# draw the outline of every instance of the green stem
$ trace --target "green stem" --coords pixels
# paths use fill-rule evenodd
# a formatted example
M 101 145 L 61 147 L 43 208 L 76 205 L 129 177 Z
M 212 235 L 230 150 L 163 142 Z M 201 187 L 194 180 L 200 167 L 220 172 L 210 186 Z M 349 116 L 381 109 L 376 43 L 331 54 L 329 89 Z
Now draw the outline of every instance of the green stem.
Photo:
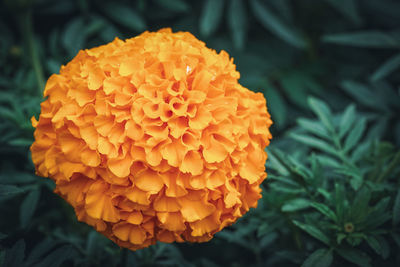
M 27 9 L 22 12 L 18 18 L 21 26 L 21 32 L 26 42 L 29 56 L 36 76 L 39 95 L 42 95 L 45 85 L 44 76 L 42 66 L 40 62 L 39 55 L 36 45 L 33 30 L 33 26 L 32 13 L 30 9 Z
M 400 151 L 398 152 L 397 152 L 393 159 L 385 171 L 383 171 L 376 181 L 377 183 L 381 183 L 384 179 L 385 178 L 397 167 L 400 162 Z

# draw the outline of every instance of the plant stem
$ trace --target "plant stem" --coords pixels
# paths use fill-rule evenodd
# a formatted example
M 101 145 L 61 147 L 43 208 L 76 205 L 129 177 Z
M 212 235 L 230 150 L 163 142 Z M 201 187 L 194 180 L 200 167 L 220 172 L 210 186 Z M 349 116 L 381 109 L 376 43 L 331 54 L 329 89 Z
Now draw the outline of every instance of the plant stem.
M 39 55 L 36 45 L 33 30 L 33 26 L 32 13 L 30 9 L 26 9 L 19 15 L 18 19 L 21 26 L 21 33 L 26 43 L 30 60 L 36 76 L 38 91 L 39 95 L 42 95 L 45 86 L 44 77 L 42 66 L 40 62 Z

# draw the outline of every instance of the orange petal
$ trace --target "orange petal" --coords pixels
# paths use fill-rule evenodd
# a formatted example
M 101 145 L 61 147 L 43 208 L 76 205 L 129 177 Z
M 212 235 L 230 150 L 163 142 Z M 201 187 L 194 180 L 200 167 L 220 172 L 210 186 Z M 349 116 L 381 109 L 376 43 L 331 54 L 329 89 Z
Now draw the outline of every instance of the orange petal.
M 186 173 L 190 173 L 193 175 L 198 175 L 202 173 L 203 169 L 203 160 L 201 156 L 200 152 L 192 150 L 188 152 L 185 156 L 179 169 L 183 172 Z
M 216 217 L 217 212 L 201 220 L 196 221 L 190 223 L 190 227 L 194 230 L 191 233 L 192 236 L 203 236 L 204 234 L 212 232 L 218 229 L 220 225 L 220 221 L 219 220 L 217 215 Z
M 220 162 L 224 160 L 227 156 L 228 152 L 225 148 L 220 142 L 216 141 L 214 137 L 210 136 L 210 145 L 209 147 L 204 149 L 203 152 L 203 156 L 206 161 L 210 163 Z
M 108 165 L 109 170 L 115 175 L 119 177 L 127 177 L 130 173 L 130 168 L 133 162 L 133 161 L 129 154 L 128 154 L 123 158 L 113 158 L 109 159 L 107 163 Z
M 139 189 L 140 188 L 134 187 L 133 188 L 129 188 L 127 192 L 125 194 L 127 198 L 133 202 L 143 205 L 148 205 L 151 203 L 149 199 L 150 195 L 150 193 Z
M 186 152 L 186 149 L 180 141 L 176 139 L 172 139 L 172 143 L 165 145 L 161 151 L 163 158 L 167 160 L 170 165 L 174 167 L 178 167 L 180 164 Z
M 155 193 L 159 192 L 162 188 L 164 185 L 162 178 L 158 175 L 158 173 L 148 169 L 135 176 L 134 179 L 134 184 L 140 189 L 144 191 Z
M 112 230 L 115 236 L 119 239 L 123 241 L 128 241 L 132 243 L 132 244 L 136 244 L 138 245 L 143 244 L 146 239 L 146 235 L 145 231 L 138 226 L 126 223 L 119 223 L 114 225 Z
M 161 197 L 156 198 L 153 204 L 153 207 L 155 211 L 166 212 L 174 212 L 179 211 L 180 207 L 176 199 L 176 198 L 169 197 L 163 196 L 159 196 Z
M 194 117 L 189 119 L 189 125 L 191 129 L 201 130 L 208 126 L 212 120 L 212 114 L 203 106 L 199 106 L 197 109 L 196 114 Z
M 91 167 L 97 167 L 100 163 L 100 158 L 99 154 L 95 151 L 90 149 L 86 149 L 81 152 L 81 159 L 84 164 Z
M 141 212 L 139 211 L 135 211 L 131 212 L 127 219 L 127 223 L 128 222 L 132 224 L 138 225 L 142 223 L 143 219 L 143 216 Z
M 211 214 L 215 211 L 215 206 L 210 203 L 209 203 L 204 200 L 192 200 L 186 196 L 183 197 L 179 198 L 178 197 L 178 202 L 181 206 L 181 212 L 184 219 L 189 222 L 192 222 L 203 219 Z
M 161 227 L 174 232 L 179 231 L 183 231 L 187 228 L 186 227 L 184 223 L 184 220 L 180 212 L 157 212 L 157 217 L 160 222 L 162 225 Z
M 120 219 L 118 211 L 113 205 L 110 197 L 106 193 L 108 186 L 104 182 L 100 181 L 96 181 L 96 182 L 92 184 L 89 190 L 86 195 L 85 204 L 86 202 L 85 208 L 89 216 L 90 216 L 96 219 L 102 219 L 109 222 L 116 222 Z
M 140 125 L 131 120 L 129 120 L 125 125 L 126 135 L 130 138 L 134 140 L 139 140 L 143 137 L 144 133 L 143 130 Z
M 83 126 L 79 127 L 81 138 L 88 144 L 89 148 L 94 150 L 97 149 L 98 141 L 98 134 L 95 128 L 91 125 L 86 125 L 88 126 Z

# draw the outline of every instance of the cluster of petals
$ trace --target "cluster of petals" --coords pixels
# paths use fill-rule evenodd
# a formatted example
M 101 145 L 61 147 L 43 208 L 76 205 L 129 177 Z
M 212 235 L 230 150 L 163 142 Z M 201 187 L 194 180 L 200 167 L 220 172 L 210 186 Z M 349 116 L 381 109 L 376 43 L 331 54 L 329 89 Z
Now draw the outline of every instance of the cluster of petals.
M 266 178 L 265 163 L 267 156 L 264 150 L 271 138 L 269 128 L 272 123 L 262 94 L 253 92 L 238 84 L 239 74 L 226 51 L 216 52 L 187 32 L 172 33 L 170 29 L 164 29 L 157 32 L 146 32 L 134 38 L 123 41 L 118 38 L 106 45 L 82 51 L 57 74 L 52 75 L 47 82 L 44 93 L 46 99 L 41 105 L 41 113 L 38 120 L 32 117 L 32 123 L 35 128 L 35 141 L 31 147 L 32 157 L 38 175 L 51 178 L 56 184 L 56 192 L 72 205 L 79 220 L 87 223 L 122 247 L 134 250 L 146 247 L 158 241 L 167 242 L 202 242 L 210 240 L 215 233 L 234 222 L 252 207 L 256 207 L 260 194 L 260 183 Z

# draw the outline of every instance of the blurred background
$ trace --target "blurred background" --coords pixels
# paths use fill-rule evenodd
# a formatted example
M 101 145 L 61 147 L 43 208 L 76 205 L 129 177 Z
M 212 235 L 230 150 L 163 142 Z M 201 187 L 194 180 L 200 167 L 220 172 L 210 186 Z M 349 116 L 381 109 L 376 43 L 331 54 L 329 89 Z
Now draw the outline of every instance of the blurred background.
M 393 0 L 207 0 L 203 1 L 179 0 L 0 0 L 0 266 L 286 266 L 400 266 L 400 149 L 400 2 Z M 80 49 L 90 48 L 110 42 L 116 37 L 124 39 L 133 37 L 146 30 L 154 31 L 169 26 L 175 31 L 188 31 L 217 51 L 226 50 L 233 58 L 241 74 L 240 83 L 249 89 L 264 93 L 274 123 L 272 130 L 274 138 L 268 150 L 269 158 L 266 165 L 269 178 L 263 184 L 263 196 L 258 207 L 247 214 L 235 224 L 219 233 L 210 242 L 201 244 L 160 244 L 135 252 L 121 249 L 86 225 L 77 221 L 72 208 L 52 192 L 53 182 L 35 176 L 29 150 L 34 138 L 30 118 L 39 115 L 43 89 L 47 78 L 74 57 Z

